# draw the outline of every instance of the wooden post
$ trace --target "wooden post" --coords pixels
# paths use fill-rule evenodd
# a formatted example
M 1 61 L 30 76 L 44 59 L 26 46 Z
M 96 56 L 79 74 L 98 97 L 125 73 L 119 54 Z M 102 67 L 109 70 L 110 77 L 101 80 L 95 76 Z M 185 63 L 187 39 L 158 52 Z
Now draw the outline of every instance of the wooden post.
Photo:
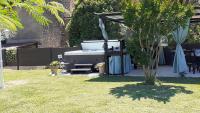
M 105 70 L 108 77 L 109 75 L 109 62 L 108 49 L 108 41 L 106 40 L 104 40 L 104 49 L 105 53 L 104 57 L 105 63 Z
M 121 76 L 124 76 L 124 53 L 123 55 L 124 51 L 123 53 L 124 45 L 124 40 L 120 40 L 120 51 L 121 65 Z
M 16 55 L 17 59 L 17 70 L 19 70 L 20 63 L 19 59 L 20 61 L 19 56 L 19 49 L 17 47 L 17 57 Z
M 50 48 L 50 57 L 49 55 L 50 59 L 50 64 L 53 60 L 53 48 Z
M 6 56 L 7 50 L 5 48 L 3 52 L 4 52 L 4 62 L 5 64 L 3 65 L 7 66 L 8 65 L 7 60 L 7 56 L 6 58 L 7 54 Z
M 35 43 L 35 47 L 38 48 L 38 43 L 39 42 Z

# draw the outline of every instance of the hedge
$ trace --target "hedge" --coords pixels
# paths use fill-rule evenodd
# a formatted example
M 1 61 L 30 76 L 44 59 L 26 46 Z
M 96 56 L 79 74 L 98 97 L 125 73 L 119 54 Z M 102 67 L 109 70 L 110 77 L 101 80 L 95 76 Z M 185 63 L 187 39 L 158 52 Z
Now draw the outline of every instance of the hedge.
M 122 7 L 122 0 L 82 0 L 82 2 L 78 2 L 80 3 L 76 4 L 75 9 L 72 14 L 72 18 L 68 27 L 69 33 L 69 40 L 70 46 L 75 46 L 80 45 L 80 43 L 84 40 L 92 40 L 103 39 L 101 32 L 99 28 L 98 21 L 98 16 L 94 15 L 95 12 L 101 13 L 102 12 L 112 12 L 121 11 Z M 117 39 L 121 37 L 120 32 L 119 33 L 120 29 L 119 24 L 114 23 L 109 21 L 107 21 L 106 24 L 106 29 L 108 33 L 109 37 L 109 39 Z

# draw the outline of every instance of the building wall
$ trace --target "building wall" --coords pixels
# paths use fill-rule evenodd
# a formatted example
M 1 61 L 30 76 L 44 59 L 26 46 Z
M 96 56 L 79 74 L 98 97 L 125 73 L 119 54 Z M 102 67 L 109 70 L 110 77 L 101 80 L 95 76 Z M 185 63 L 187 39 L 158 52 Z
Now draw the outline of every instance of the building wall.
M 37 23 L 32 17 L 28 15 L 26 11 L 22 10 L 19 10 L 19 14 L 21 18 L 21 22 L 23 23 L 24 27 L 24 29 L 18 31 L 16 36 L 13 38 L 8 40 L 8 43 L 17 43 L 24 42 L 37 41 L 41 44 L 38 46 L 42 48 L 49 47 L 63 47 L 67 46 L 68 38 L 68 34 L 65 29 L 65 26 L 60 25 L 57 21 L 52 15 L 48 14 L 45 15 L 53 22 L 53 23 L 48 26 L 43 26 Z M 62 3 L 66 8 L 72 11 L 74 6 L 74 4 L 73 0 L 58 0 L 58 2 Z M 67 17 L 71 16 L 68 14 L 62 14 L 62 16 L 66 23 L 69 21 Z

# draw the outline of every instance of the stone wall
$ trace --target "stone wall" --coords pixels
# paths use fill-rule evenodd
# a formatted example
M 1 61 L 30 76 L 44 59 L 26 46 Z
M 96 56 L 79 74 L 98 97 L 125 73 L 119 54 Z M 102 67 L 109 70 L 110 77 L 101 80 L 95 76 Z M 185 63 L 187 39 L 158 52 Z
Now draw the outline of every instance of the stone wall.
M 17 43 L 24 42 L 37 41 L 41 44 L 38 46 L 42 48 L 49 47 L 63 47 L 67 46 L 68 40 L 68 34 L 65 29 L 65 26 L 60 25 L 57 21 L 52 15 L 48 14 L 47 13 L 47 17 L 54 22 L 48 26 L 42 26 L 35 21 L 32 17 L 28 15 L 26 11 L 22 10 L 19 10 L 19 14 L 21 18 L 21 22 L 23 23 L 24 27 L 24 29 L 18 31 L 16 36 L 13 38 L 8 40 L 8 43 Z M 73 1 L 74 0 L 58 0 L 58 2 L 62 3 L 66 8 L 72 11 L 74 6 Z M 66 23 L 70 20 L 67 17 L 71 16 L 68 14 L 62 14 L 62 16 Z

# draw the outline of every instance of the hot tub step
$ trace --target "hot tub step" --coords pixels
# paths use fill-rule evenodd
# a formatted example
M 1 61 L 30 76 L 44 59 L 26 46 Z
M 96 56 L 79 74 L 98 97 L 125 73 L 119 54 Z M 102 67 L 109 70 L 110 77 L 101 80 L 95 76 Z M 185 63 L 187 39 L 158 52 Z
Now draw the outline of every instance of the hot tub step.
M 77 69 L 72 69 L 70 70 L 72 74 L 73 73 L 88 73 L 92 72 L 91 68 L 75 68 Z
M 73 65 L 77 68 L 92 68 L 93 66 L 93 64 L 75 64 Z

